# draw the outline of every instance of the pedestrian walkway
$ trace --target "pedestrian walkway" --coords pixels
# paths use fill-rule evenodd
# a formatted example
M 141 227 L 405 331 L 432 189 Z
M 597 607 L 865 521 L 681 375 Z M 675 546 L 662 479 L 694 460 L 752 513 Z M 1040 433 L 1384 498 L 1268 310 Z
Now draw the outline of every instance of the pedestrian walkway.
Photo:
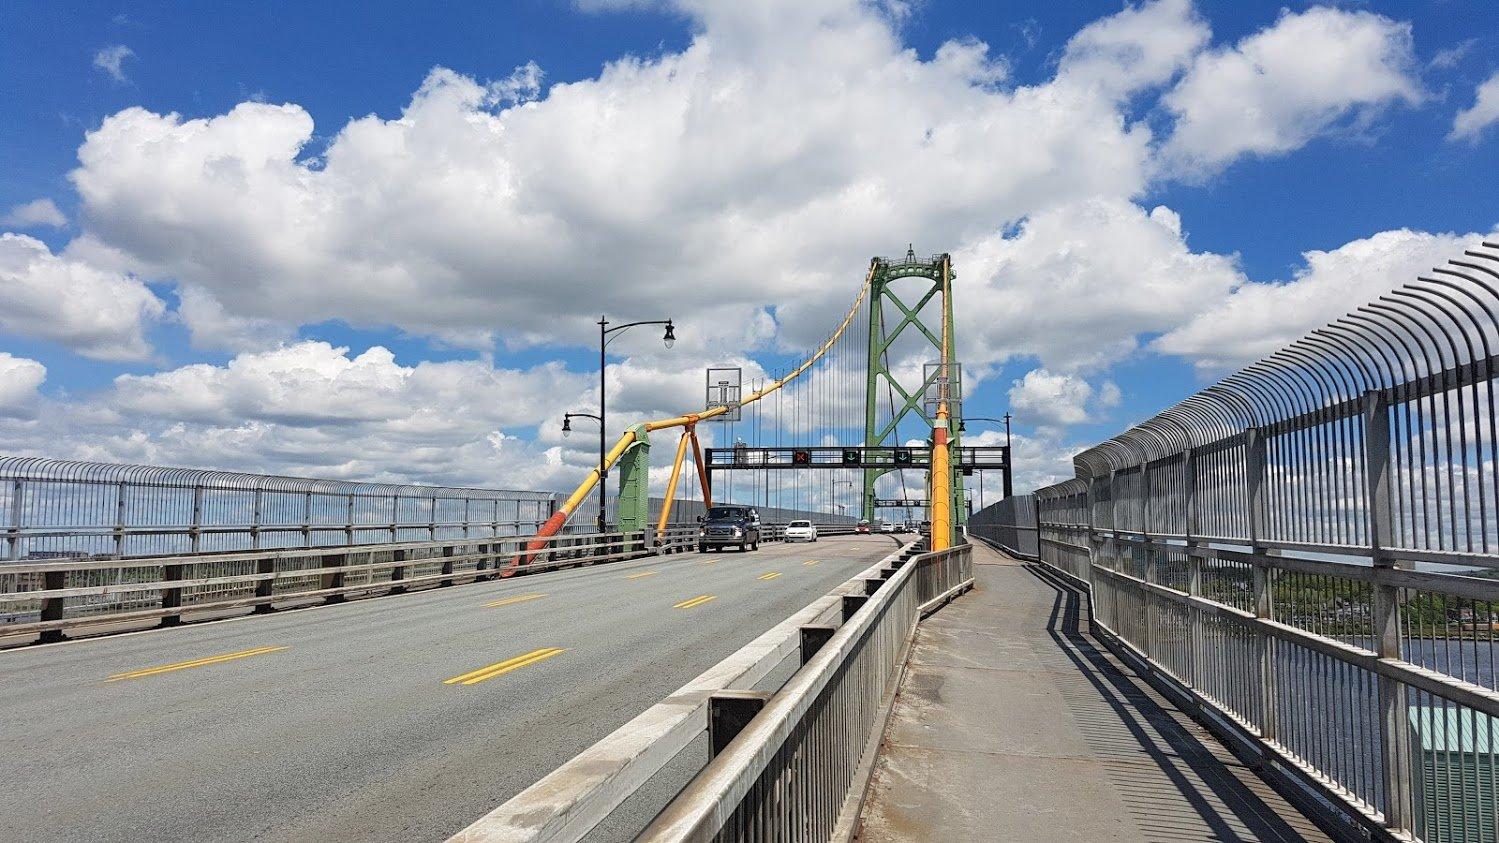
M 1322 841 L 1331 839 L 1187 716 L 1175 708 L 1085 632 L 1087 604 L 1079 593 L 1040 568 L 983 548 L 975 554 L 976 588 L 920 625 L 885 733 L 863 810 L 859 840 L 877 843 L 888 841 Z

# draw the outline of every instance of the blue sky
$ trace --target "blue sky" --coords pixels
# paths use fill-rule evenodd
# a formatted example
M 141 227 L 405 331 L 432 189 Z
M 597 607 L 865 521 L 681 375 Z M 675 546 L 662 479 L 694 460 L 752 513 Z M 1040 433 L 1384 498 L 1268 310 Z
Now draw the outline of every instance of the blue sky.
M 585 313 L 681 311 L 685 347 L 673 358 L 636 341 L 615 358 L 624 412 L 681 409 L 708 358 L 778 364 L 832 325 L 873 253 L 953 251 L 958 261 L 961 343 L 979 382 L 967 413 L 995 416 L 1014 406 L 1040 481 L 1065 469 L 1065 455 L 1169 404 L 1231 366 L 1396 281 L 1499 223 L 1499 194 L 1485 186 L 1499 162 L 1499 124 L 1454 137 L 1454 121 L 1499 68 L 1499 29 L 1484 3 L 1063 3 L 764 4 L 765 20 L 709 0 L 660 4 L 526 0 L 513 3 L 429 4 L 11 4 L 0 42 L 0 212 L 13 208 L 5 230 L 43 243 L 25 254 L 74 279 L 82 304 L 0 255 L 0 293 L 28 303 L 0 325 L 0 351 L 11 359 L 0 451 L 499 485 L 561 485 L 587 458 L 555 441 L 549 393 L 585 401 L 593 362 Z M 459 175 L 478 141 L 449 144 L 448 105 L 415 114 L 414 100 L 432 79 L 437 99 L 520 140 L 504 148 L 505 185 L 526 224 L 558 241 L 559 259 L 525 255 L 511 268 L 482 244 L 518 234 L 502 219 L 475 221 Z M 863 144 L 817 156 L 915 110 L 949 146 L 943 157 L 886 160 Z M 1320 38 L 1352 45 L 1343 66 L 1368 65 L 1332 91 L 1295 60 Z M 701 80 L 686 102 L 729 96 L 746 124 L 715 115 L 651 137 L 651 127 L 677 118 L 673 86 Z M 1275 140 L 1239 143 L 1205 102 L 1255 97 L 1285 108 L 1239 132 Z M 872 184 L 902 201 L 865 230 L 833 223 L 851 190 Z M 338 409 L 349 380 L 388 391 L 389 406 L 433 402 L 419 418 L 392 419 L 386 404 Z M 515 399 L 460 433 L 439 422 L 444 407 Z M 782 157 L 735 169 L 735 139 L 760 132 Z M 802 60 L 811 75 L 848 78 L 843 86 L 778 89 L 778 73 Z M 1023 105 L 1026 120 L 1076 122 L 1028 139 L 993 127 Z M 298 149 L 262 178 L 247 164 L 288 137 Z M 370 209 L 358 170 L 327 157 L 340 147 L 393 202 Z M 234 112 L 244 118 L 204 149 L 195 124 Z M 358 148 L 339 133 L 370 114 L 385 136 Z M 329 227 L 306 243 L 278 227 L 293 212 Z M 193 173 L 247 166 L 242 195 Z M 397 421 L 406 447 L 344 451 L 331 443 L 388 440 Z M 933 74 L 933 81 L 868 83 L 864 69 Z M 243 104 L 288 105 L 315 127 L 298 141 L 297 114 L 236 111 Z M 328 407 L 288 409 L 299 388 L 328 395 Z M 65 219 L 46 221 L 13 210 L 48 199 Z M 808 59 L 780 49 L 806 42 L 825 56 L 846 43 L 849 55 Z M 806 129 L 843 109 L 877 119 Z M 426 134 L 389 146 L 402 114 Z M 394 359 L 348 365 L 376 346 Z M 1247 82 L 1233 74 L 1240 59 L 1262 73 Z M 702 300 L 684 301 L 673 285 L 704 289 Z M 724 160 L 698 163 L 699 148 L 722 149 Z M 785 279 L 747 291 L 755 274 Z M 1131 56 L 1157 54 L 1160 67 L 1142 67 Z M 97 155 L 79 161 L 89 132 Z M 1129 14 L 1159 18 L 1131 29 Z M 163 158 L 162 137 L 181 149 Z

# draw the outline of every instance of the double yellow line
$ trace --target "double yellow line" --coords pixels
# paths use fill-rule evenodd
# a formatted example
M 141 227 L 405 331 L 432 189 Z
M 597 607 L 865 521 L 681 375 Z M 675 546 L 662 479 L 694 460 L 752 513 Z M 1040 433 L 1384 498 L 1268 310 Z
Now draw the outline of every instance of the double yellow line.
M 523 667 L 549 659 L 566 651 L 565 648 L 550 647 L 540 649 L 445 680 L 443 685 L 473 685 L 505 674 Z
M 660 572 L 654 571 L 643 571 L 631 574 L 625 576 L 626 579 L 638 579 L 655 575 Z
M 818 565 L 820 560 L 814 559 L 812 560 L 808 560 L 803 563 L 803 565 L 808 566 Z
M 543 598 L 549 595 L 542 593 L 533 593 L 509 597 L 483 604 L 487 608 L 496 608 Z
M 757 577 L 758 580 L 767 581 L 781 576 L 781 572 L 770 572 Z
M 290 649 L 286 646 L 258 648 L 215 656 L 126 672 L 110 676 L 106 681 L 113 681 L 142 678 L 170 672 L 222 663 L 250 657 Z
M 680 609 L 691 609 L 716 599 L 716 595 L 711 595 L 705 594 L 674 604 L 673 608 Z

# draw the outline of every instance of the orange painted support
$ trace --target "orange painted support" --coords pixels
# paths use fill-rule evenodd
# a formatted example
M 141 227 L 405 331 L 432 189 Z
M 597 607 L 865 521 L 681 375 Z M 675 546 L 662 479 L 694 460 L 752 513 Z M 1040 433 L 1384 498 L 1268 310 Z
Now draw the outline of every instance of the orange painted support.
M 665 496 L 657 528 L 658 536 L 666 530 L 669 520 L 689 439 L 696 425 L 687 425 L 680 436 L 673 466 L 665 492 Z
M 711 489 L 711 482 L 699 442 L 695 432 L 695 425 L 688 428 L 696 468 L 698 473 L 705 511 L 712 506 Z

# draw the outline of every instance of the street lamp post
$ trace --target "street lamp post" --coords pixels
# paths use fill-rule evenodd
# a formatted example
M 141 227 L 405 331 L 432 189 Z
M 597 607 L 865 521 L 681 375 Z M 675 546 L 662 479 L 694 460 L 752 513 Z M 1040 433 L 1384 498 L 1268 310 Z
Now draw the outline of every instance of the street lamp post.
M 831 485 L 830 494 L 832 498 L 836 497 L 839 486 L 847 486 L 852 487 L 857 485 L 853 480 L 834 480 Z M 834 503 L 833 506 L 843 509 L 842 505 Z
M 1003 476 L 1003 498 L 1010 498 L 1013 494 L 1013 451 L 1011 445 L 1011 425 L 1012 415 L 1007 411 L 1001 418 L 966 416 L 960 419 L 959 432 L 966 431 L 966 421 L 985 421 L 1004 425 L 1006 437 L 1006 458 L 1009 465 Z M 980 487 L 979 496 L 980 509 L 984 501 L 983 482 L 983 471 L 978 471 Z
M 607 454 L 606 445 L 606 351 L 610 335 L 641 325 L 665 325 L 663 342 L 667 349 L 672 348 L 676 340 L 673 319 L 636 321 L 612 327 L 604 315 L 598 323 L 600 329 L 599 338 L 599 414 L 575 413 L 564 414 L 563 435 L 570 433 L 570 417 L 585 417 L 595 419 L 599 425 L 599 463 L 598 496 L 599 501 L 598 528 L 600 533 L 607 532 L 606 507 L 606 484 L 608 473 L 605 463 Z

